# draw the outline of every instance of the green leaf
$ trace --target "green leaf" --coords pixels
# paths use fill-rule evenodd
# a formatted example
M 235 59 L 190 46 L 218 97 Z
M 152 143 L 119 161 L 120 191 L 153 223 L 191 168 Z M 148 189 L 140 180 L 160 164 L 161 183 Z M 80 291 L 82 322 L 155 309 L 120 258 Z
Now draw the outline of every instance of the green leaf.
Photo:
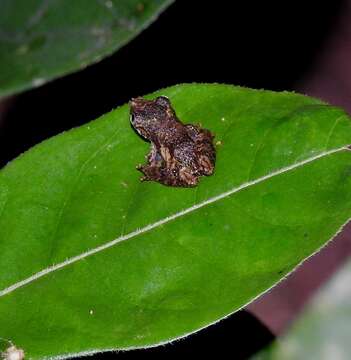
M 114 52 L 133 38 L 153 21 L 161 11 L 170 4 L 173 0 L 96 0 L 92 1 L 82 0 L 67 1 L 51 0 L 1 0 L 0 23 L 0 96 L 8 95 L 20 91 L 41 85 L 50 80 L 83 68 L 90 64 L 98 61 Z
M 217 135 L 217 162 L 214 176 L 203 178 L 197 188 L 170 188 L 151 182 L 140 182 L 135 165 L 143 162 L 150 145 L 140 139 L 130 127 L 128 105 L 123 106 L 86 125 L 53 138 L 37 146 L 5 167 L 0 174 L 0 337 L 9 339 L 32 359 L 92 353 L 98 351 L 150 346 L 170 341 L 205 327 L 237 310 L 268 289 L 329 240 L 351 216 L 351 153 L 346 147 L 351 141 L 351 121 L 343 111 L 302 95 L 253 90 L 223 85 L 192 85 L 171 86 L 150 96 L 168 95 L 180 118 L 187 123 L 199 122 Z
M 351 260 L 321 289 L 289 332 L 272 346 L 262 352 L 254 357 L 256 359 L 284 360 L 307 359 L 331 359 L 346 360 L 350 359 L 350 334 L 351 312 Z

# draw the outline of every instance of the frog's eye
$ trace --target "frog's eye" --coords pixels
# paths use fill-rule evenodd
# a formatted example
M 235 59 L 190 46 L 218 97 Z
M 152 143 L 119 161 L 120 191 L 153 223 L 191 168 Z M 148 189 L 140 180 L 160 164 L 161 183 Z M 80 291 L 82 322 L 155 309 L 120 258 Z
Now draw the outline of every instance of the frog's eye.
M 168 107 L 170 106 L 170 99 L 169 101 L 168 97 L 164 96 L 159 96 L 158 98 L 157 96 L 156 102 L 157 104 L 167 108 Z
M 135 118 L 135 116 L 132 112 L 130 115 L 130 121 L 133 125 Z

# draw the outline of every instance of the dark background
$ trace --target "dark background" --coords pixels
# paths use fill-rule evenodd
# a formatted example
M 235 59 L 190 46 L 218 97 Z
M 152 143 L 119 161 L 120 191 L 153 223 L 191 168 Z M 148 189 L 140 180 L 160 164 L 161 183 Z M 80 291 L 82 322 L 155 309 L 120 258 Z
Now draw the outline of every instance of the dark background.
M 343 3 L 341 0 L 318 1 L 237 1 L 219 0 L 215 1 L 177 0 L 147 29 L 134 40 L 112 56 L 80 72 L 73 74 L 17 96 L 4 118 L 0 136 L 0 165 L 2 165 L 33 145 L 48 137 L 94 119 L 115 107 L 128 101 L 131 97 L 148 93 L 160 88 L 183 82 L 214 82 L 227 83 L 249 87 L 276 90 L 291 90 L 302 77 L 311 70 L 325 40 L 335 25 Z
M 345 37 L 343 24 L 351 23 L 350 1 L 335 0 L 323 1 L 214 1 L 177 0 L 144 32 L 114 55 L 82 71 L 65 77 L 38 88 L 7 99 L 0 104 L 0 167 L 30 147 L 51 136 L 89 121 L 136 96 L 151 92 L 160 88 L 183 82 L 218 82 L 274 90 L 295 90 L 318 96 L 337 104 L 347 106 L 350 93 L 339 93 L 338 79 L 329 71 L 331 67 L 340 67 L 347 65 L 343 54 L 350 55 L 351 36 L 341 43 L 340 35 Z M 307 274 L 303 267 L 283 284 L 249 307 L 251 313 L 243 311 L 186 339 L 155 349 L 115 354 L 98 355 L 93 358 L 152 358 L 156 356 L 189 354 L 196 355 L 216 355 L 222 358 L 243 359 L 273 339 L 273 332 L 279 335 L 313 291 L 351 251 L 348 233 L 343 233 L 339 242 L 317 256 L 312 265 L 307 265 Z M 339 65 L 335 53 L 339 52 L 343 65 Z M 330 59 L 328 49 L 333 49 L 334 58 Z M 251 312 L 263 320 L 265 327 Z

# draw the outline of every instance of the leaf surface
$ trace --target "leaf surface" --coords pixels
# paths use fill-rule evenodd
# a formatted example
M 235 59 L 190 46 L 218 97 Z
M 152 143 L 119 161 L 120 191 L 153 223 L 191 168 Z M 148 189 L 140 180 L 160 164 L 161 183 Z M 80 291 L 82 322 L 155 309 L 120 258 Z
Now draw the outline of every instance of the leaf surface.
M 135 165 L 143 162 L 150 145 L 140 139 L 130 127 L 128 105 L 123 106 L 86 125 L 55 137 L 35 147 L 6 166 L 0 173 L 0 291 L 0 337 L 8 339 L 24 350 L 31 359 L 62 357 L 105 350 L 152 346 L 180 337 L 207 326 L 237 310 L 268 289 L 333 237 L 351 216 L 351 154 L 347 147 L 351 142 L 351 120 L 343 111 L 302 95 L 253 90 L 224 85 L 191 84 L 174 86 L 152 94 L 150 98 L 160 94 L 169 96 L 180 119 L 187 123 L 200 123 L 216 134 L 217 162 L 214 176 L 203 178 L 197 188 L 172 188 L 149 182 L 141 183 Z
M 114 52 L 133 38 L 156 18 L 160 12 L 170 4 L 173 0 L 73 0 L 1 0 L 0 23 L 0 96 L 7 95 L 33 87 L 39 86 L 48 81 L 71 72 L 76 71 L 98 61 Z

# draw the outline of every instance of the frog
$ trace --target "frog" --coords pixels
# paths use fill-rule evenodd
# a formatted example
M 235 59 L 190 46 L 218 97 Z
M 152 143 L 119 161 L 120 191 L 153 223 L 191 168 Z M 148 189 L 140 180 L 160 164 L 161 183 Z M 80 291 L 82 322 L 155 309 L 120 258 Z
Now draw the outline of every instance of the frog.
M 148 100 L 141 97 L 134 98 L 130 100 L 130 122 L 135 131 L 143 138 L 151 143 L 151 147 L 150 151 L 146 156 L 147 163 L 143 165 L 139 164 L 136 168 L 144 175 L 139 179 L 142 181 L 154 181 L 167 186 L 176 187 L 194 187 L 198 185 L 200 177 L 213 175 L 214 171 L 216 159 L 216 151 L 213 143 L 214 135 L 210 130 L 203 128 L 198 124 L 185 124 L 178 118 L 169 98 L 165 96 L 159 96 L 152 100 Z

